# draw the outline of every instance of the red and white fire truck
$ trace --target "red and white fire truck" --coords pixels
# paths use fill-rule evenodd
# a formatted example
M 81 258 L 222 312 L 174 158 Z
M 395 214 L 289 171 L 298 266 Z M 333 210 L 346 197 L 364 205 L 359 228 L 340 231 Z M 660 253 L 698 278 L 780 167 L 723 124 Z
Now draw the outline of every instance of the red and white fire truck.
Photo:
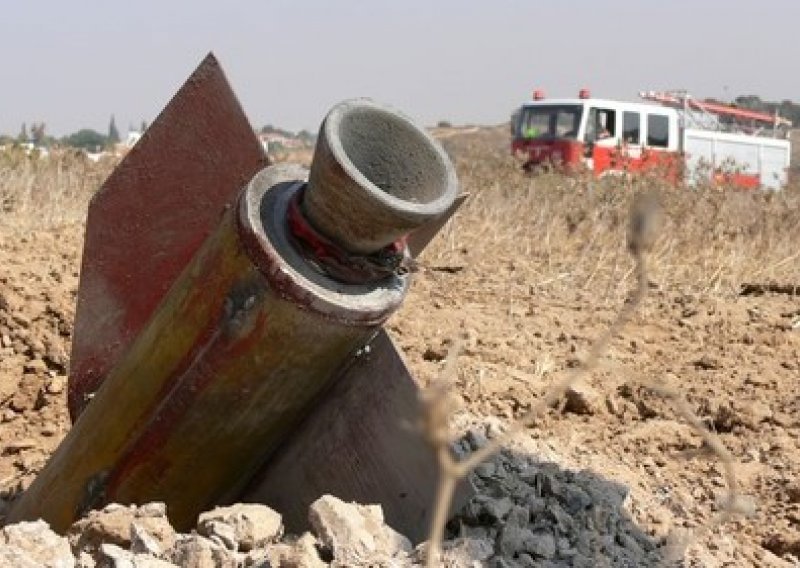
M 690 184 L 708 180 L 740 187 L 781 189 L 787 182 L 791 150 L 789 137 L 791 122 L 779 116 L 696 99 L 683 92 L 641 92 L 640 97 L 649 102 L 637 103 L 592 98 L 587 89 L 582 89 L 577 99 L 547 99 L 542 91 L 534 91 L 533 99 L 523 104 L 512 118 L 512 152 L 523 160 L 526 171 L 553 164 L 568 170 L 587 168 L 597 176 L 632 173 L 658 169 L 675 181 L 683 180 Z

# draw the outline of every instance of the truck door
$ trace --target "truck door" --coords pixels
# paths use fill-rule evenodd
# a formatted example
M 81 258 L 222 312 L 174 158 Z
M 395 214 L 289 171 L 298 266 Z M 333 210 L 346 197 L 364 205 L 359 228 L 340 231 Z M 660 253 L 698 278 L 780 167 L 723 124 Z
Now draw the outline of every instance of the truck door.
M 632 160 L 639 160 L 642 156 L 642 120 L 641 113 L 637 111 L 623 111 L 622 147 L 624 155 Z
M 590 107 L 588 112 L 584 138 L 585 157 L 587 158 L 587 165 L 598 175 L 608 170 L 616 167 L 615 153 L 618 142 L 618 118 L 616 108 Z
M 585 142 L 588 146 L 593 145 L 600 140 L 617 139 L 617 129 L 616 110 L 608 108 L 591 107 L 588 114 L 585 132 Z

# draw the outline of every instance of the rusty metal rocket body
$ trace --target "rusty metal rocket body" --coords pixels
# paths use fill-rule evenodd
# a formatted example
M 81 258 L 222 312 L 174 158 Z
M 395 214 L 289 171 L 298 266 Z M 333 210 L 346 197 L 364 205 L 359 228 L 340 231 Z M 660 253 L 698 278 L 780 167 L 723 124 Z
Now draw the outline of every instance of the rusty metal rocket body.
M 416 385 L 380 325 L 401 304 L 411 277 L 395 262 L 408 254 L 405 237 L 450 212 L 458 191 L 453 168 L 440 146 L 425 131 L 397 112 L 365 99 L 337 104 L 323 123 L 310 173 L 298 166 L 280 165 L 260 169 L 266 162 L 248 125 L 249 142 L 240 141 L 246 122 L 215 61 L 206 60 L 151 128 L 154 132 L 124 160 L 92 203 L 87 232 L 70 388 L 70 408 L 76 422 L 47 465 L 11 510 L 11 521 L 41 517 L 62 532 L 86 510 L 111 502 L 166 501 L 171 521 L 181 530 L 193 526 L 198 513 L 219 502 L 246 497 L 272 502 L 282 492 L 301 503 L 329 487 L 355 499 L 383 501 L 390 521 L 417 534 L 432 497 L 435 467 L 422 442 L 401 433 L 400 424 L 413 414 Z M 281 488 L 274 472 L 308 472 L 317 458 L 308 448 L 340 444 L 342 456 L 371 456 L 357 476 L 323 466 L 327 479 L 304 483 L 295 478 Z M 204 143 L 216 132 L 224 142 L 209 160 L 222 170 L 205 180 L 207 166 L 187 163 L 203 154 L 186 149 Z M 338 411 L 335 423 L 375 434 L 371 443 L 343 435 L 342 428 L 326 431 L 313 416 Z M 379 413 L 358 410 L 375 396 L 375 388 L 347 388 L 373 375 L 389 397 Z M 182 112 L 200 112 L 211 104 L 210 124 L 193 128 Z M 184 124 L 195 135 L 165 147 L 166 134 Z M 112 239 L 114 218 L 127 210 L 131 216 Z M 280 455 L 296 457 L 272 468 L 270 460 Z M 370 344 L 377 350 L 372 357 L 357 359 Z M 189 212 L 202 212 L 200 221 L 179 207 L 190 200 Z M 333 393 L 340 398 L 336 408 L 324 403 Z

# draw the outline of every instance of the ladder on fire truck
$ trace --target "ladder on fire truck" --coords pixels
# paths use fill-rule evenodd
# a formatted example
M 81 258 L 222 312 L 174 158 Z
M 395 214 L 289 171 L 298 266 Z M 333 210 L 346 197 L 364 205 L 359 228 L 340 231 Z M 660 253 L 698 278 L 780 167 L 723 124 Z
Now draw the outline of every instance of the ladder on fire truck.
M 779 116 L 776 112 L 772 114 L 742 108 L 711 101 L 702 101 L 694 98 L 685 90 L 659 92 L 655 91 L 644 91 L 639 93 L 640 98 L 658 103 L 676 109 L 680 114 L 683 127 L 726 132 L 735 132 L 758 136 L 776 138 L 788 138 L 792 122 Z

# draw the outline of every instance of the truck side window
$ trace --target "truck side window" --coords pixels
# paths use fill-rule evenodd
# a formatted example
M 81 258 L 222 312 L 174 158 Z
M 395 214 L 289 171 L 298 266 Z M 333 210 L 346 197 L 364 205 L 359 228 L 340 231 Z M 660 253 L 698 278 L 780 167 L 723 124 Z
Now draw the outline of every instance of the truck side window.
M 616 135 L 616 114 L 613 109 L 591 108 L 589 112 L 586 130 L 586 141 L 591 142 L 606 138 L 614 138 Z
M 640 142 L 641 118 L 638 112 L 625 111 L 623 114 L 623 140 L 625 143 L 638 145 Z
M 665 148 L 669 146 L 669 116 L 652 114 L 648 114 L 647 137 L 647 142 L 648 146 L 659 147 Z

